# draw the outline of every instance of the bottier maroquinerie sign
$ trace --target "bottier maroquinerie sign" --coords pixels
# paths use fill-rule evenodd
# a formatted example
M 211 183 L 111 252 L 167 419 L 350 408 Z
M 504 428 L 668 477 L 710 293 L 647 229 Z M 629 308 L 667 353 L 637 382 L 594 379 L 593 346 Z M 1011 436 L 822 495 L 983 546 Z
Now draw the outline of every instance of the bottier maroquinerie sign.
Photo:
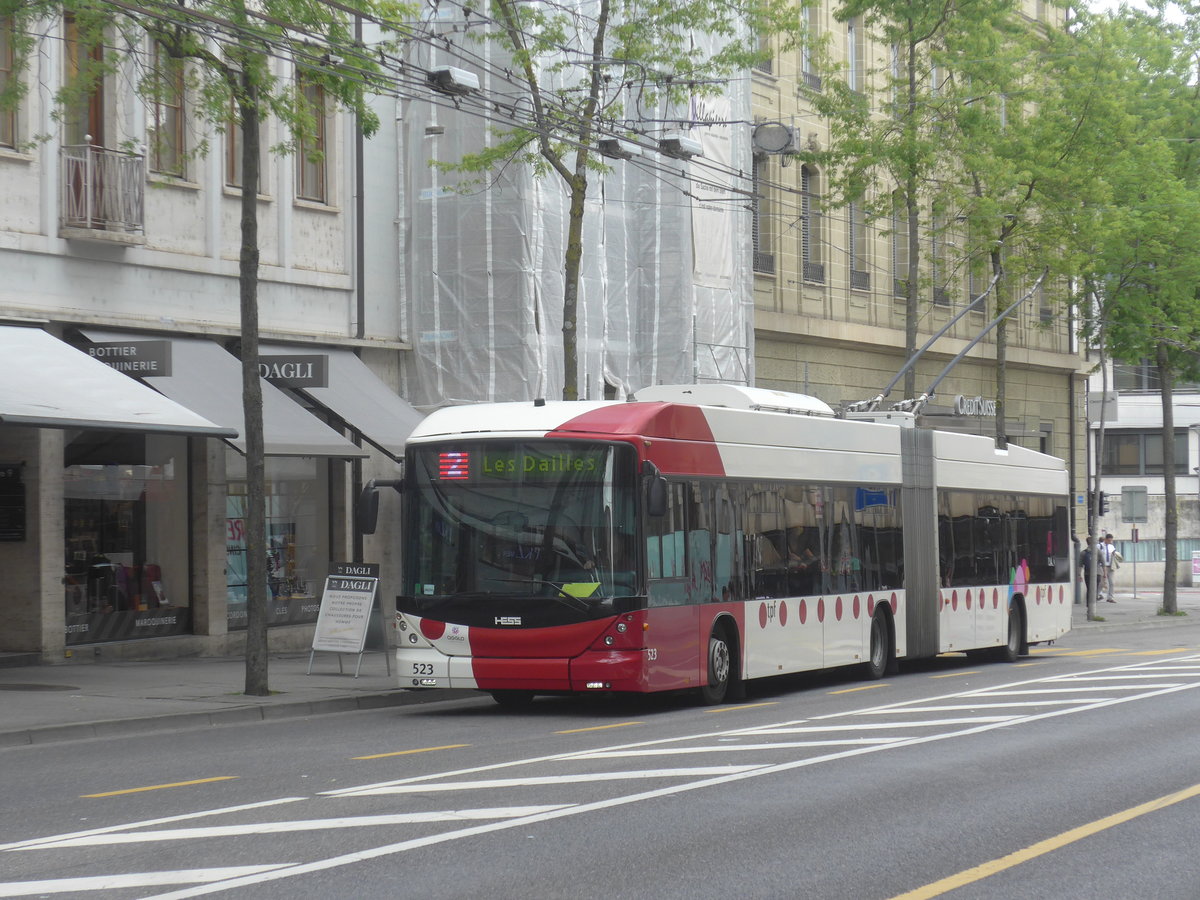
M 139 341 L 97 342 L 87 348 L 88 355 L 119 371 L 134 377 L 163 377 L 171 375 L 171 345 L 169 340 L 137 340 Z
M 972 398 L 957 394 L 954 401 L 954 414 L 961 416 L 996 416 L 996 401 L 977 396 Z

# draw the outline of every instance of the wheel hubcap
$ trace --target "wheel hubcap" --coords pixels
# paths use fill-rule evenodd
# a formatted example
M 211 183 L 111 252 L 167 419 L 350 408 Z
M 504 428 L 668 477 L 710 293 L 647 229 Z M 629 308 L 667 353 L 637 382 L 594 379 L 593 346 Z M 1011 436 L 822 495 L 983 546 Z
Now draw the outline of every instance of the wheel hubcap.
M 717 686 L 728 680 L 730 668 L 730 659 L 728 647 L 724 641 L 714 638 L 710 643 L 710 657 L 709 661 L 710 677 L 710 686 Z

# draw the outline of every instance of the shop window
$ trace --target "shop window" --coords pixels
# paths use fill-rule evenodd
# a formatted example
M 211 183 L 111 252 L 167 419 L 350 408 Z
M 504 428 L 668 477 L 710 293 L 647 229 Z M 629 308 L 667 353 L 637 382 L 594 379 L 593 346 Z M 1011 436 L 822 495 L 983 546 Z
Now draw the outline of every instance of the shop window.
M 188 516 L 180 514 L 187 509 L 187 445 L 184 437 L 87 431 L 67 443 L 64 458 L 64 504 L 66 644 L 135 639 L 190 633 L 191 625 Z
M 322 459 L 270 457 L 266 460 L 266 531 L 267 535 L 268 625 L 313 623 L 317 619 L 321 587 L 330 567 L 327 465 Z M 226 502 L 228 626 L 230 630 L 244 629 L 246 625 L 248 591 L 246 534 L 245 529 L 246 501 L 245 458 L 230 448 L 227 452 L 228 493 Z

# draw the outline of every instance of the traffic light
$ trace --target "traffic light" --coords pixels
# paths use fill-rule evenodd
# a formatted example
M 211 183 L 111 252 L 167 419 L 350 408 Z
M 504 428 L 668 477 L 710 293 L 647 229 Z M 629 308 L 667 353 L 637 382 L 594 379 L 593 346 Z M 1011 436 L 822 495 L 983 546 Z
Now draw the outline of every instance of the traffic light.
M 1108 504 L 1108 495 L 1103 490 L 1099 494 L 1099 515 L 1106 515 L 1109 509 Z

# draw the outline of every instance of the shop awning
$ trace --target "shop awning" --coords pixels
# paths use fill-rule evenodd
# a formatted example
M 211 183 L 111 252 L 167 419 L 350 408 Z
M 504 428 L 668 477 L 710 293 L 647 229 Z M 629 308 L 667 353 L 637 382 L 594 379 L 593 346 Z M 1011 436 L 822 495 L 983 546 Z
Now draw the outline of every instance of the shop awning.
M 321 350 L 320 355 L 327 357 L 327 386 L 320 387 L 300 385 L 294 389 L 331 412 L 360 434 L 366 440 L 396 460 L 403 456 L 406 439 L 424 416 L 379 379 L 359 357 L 347 350 Z M 261 345 L 260 358 L 285 357 L 304 352 L 301 348 L 272 345 Z
M 40 427 L 79 428 L 170 433 L 234 438 L 240 428 L 218 423 L 118 372 L 37 327 L 0 325 L 0 422 Z
M 171 375 L 165 376 L 141 376 L 147 384 L 176 402 L 220 424 L 234 427 L 241 436 L 229 442 L 244 454 L 245 448 L 241 361 L 211 339 L 171 337 Z M 263 421 L 265 452 L 267 456 L 309 456 L 343 458 L 362 458 L 369 454 L 332 429 L 274 385 L 260 378 L 263 401 Z M 84 334 L 93 342 L 107 342 L 139 338 L 135 335 L 110 333 L 89 329 Z

